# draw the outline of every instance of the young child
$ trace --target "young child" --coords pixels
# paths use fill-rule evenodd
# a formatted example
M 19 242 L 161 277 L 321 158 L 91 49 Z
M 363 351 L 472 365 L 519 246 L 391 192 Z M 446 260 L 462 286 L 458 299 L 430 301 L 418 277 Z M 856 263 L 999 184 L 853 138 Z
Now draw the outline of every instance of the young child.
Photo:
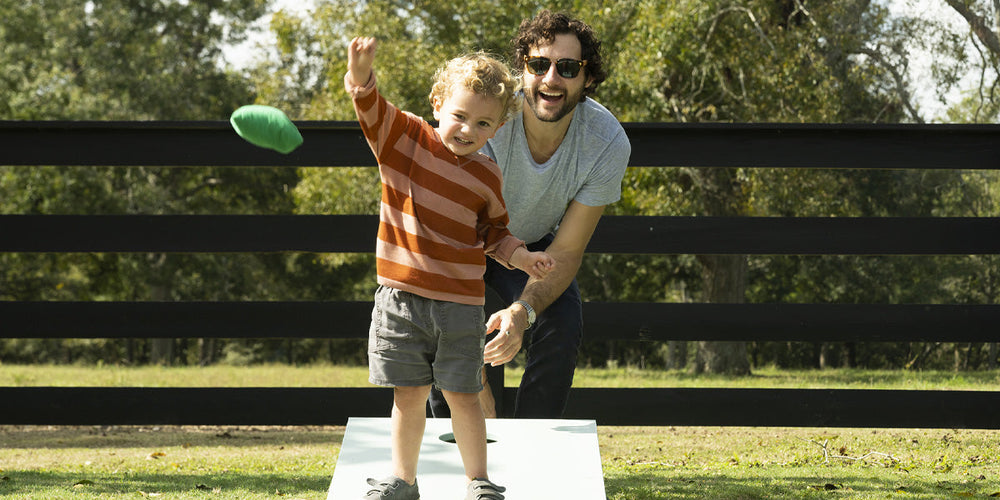
M 468 481 L 466 500 L 502 500 L 505 489 L 488 480 L 485 420 L 479 402 L 485 333 L 483 274 L 487 255 L 510 268 L 518 268 L 539 279 L 550 271 L 555 261 L 544 252 L 531 252 L 507 230 L 508 218 L 501 194 L 502 180 L 498 166 L 478 151 L 520 104 L 515 96 L 519 83 L 506 66 L 483 53 L 456 58 L 439 70 L 429 97 L 439 126 L 435 129 L 423 119 L 394 107 L 378 94 L 373 66 L 377 42 L 371 38 L 356 38 L 350 43 L 345 88 L 351 95 L 362 130 L 378 161 L 383 190 L 376 253 L 378 282 L 368 347 L 370 383 L 395 388 L 392 415 L 392 476 L 382 480 L 368 479 L 372 488 L 364 499 L 407 500 L 420 498 L 415 473 L 426 420 L 426 403 L 432 383 L 441 389 L 452 410 L 452 426 Z

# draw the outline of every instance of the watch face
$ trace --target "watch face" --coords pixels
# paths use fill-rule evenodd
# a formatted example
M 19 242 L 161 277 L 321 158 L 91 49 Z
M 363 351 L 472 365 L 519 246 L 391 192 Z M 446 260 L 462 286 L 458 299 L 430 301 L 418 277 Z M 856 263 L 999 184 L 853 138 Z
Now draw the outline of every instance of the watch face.
M 527 313 L 528 325 L 530 327 L 535 322 L 536 316 L 534 309 L 530 305 L 524 301 L 518 301 L 514 302 L 523 306 Z

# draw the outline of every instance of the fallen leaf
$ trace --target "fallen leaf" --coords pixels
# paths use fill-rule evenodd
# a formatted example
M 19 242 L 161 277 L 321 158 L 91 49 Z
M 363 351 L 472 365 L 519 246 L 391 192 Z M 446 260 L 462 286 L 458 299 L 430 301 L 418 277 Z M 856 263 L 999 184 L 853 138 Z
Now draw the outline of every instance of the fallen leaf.
M 80 480 L 73 484 L 73 488 L 78 488 L 84 486 L 96 484 L 93 481 L 85 479 L 81 480 Z
M 163 452 L 152 452 L 147 456 L 147 460 L 153 460 L 157 459 L 161 457 L 165 457 L 167 455 Z

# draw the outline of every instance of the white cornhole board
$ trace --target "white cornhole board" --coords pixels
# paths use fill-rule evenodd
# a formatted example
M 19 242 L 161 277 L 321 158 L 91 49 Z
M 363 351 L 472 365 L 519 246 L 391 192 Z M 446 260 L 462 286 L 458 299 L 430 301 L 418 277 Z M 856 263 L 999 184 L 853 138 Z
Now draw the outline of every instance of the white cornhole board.
M 506 500 L 533 500 L 543 498 L 562 498 L 578 500 L 606 500 L 595 420 L 487 419 L 488 452 L 488 469 L 491 480 L 507 488 Z M 357 418 L 351 417 L 348 422 L 328 494 L 327 500 L 360 500 L 369 489 L 365 479 L 372 477 L 380 479 L 391 475 L 390 418 Z M 442 440 L 441 436 L 452 432 L 450 419 L 428 418 L 418 464 L 417 476 L 422 500 L 446 500 L 464 497 L 466 480 L 457 445 Z

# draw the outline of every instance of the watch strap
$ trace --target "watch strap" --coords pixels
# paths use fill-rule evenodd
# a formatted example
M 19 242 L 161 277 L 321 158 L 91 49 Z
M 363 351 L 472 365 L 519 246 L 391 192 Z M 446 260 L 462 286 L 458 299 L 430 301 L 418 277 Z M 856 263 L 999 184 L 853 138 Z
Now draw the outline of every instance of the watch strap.
M 532 306 L 525 301 L 521 300 L 518 300 L 513 303 L 519 304 L 524 307 L 527 313 L 528 325 L 529 328 L 533 325 L 536 319 L 536 314 Z

